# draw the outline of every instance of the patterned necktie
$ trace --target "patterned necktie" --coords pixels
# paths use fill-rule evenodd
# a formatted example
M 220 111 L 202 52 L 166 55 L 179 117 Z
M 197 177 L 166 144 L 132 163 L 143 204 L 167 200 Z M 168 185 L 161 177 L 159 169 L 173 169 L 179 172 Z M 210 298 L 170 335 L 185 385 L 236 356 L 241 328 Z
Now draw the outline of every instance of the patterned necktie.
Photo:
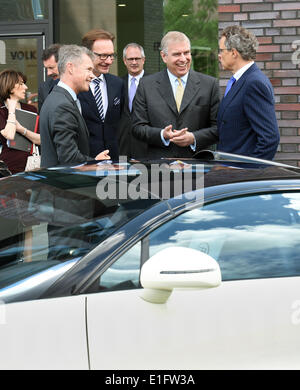
M 180 111 L 180 108 L 184 92 L 184 90 L 181 79 L 179 78 L 177 78 L 178 84 L 176 91 L 175 98 L 176 103 L 178 112 Z
M 226 90 L 224 96 L 224 97 L 226 96 L 233 85 L 235 83 L 236 79 L 232 76 L 229 80 L 227 84 Z
M 136 91 L 136 85 L 135 80 L 137 80 L 133 77 L 132 76 L 129 92 L 129 109 L 131 113 L 132 109 L 132 104 Z
M 97 78 L 93 80 L 93 81 L 95 85 L 95 91 L 94 95 L 96 103 L 99 113 L 100 117 L 102 122 L 104 122 L 104 111 L 102 97 L 100 85 L 101 81 L 99 78 Z

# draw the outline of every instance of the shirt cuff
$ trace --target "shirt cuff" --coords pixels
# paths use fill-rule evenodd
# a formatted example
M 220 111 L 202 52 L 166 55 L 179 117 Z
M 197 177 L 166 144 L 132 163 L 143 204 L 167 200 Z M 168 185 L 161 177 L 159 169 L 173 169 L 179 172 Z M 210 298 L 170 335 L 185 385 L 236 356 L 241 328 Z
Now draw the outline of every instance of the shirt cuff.
M 165 146 L 169 146 L 170 142 L 170 140 L 165 140 L 163 136 L 164 129 L 162 129 L 160 134 L 161 138 L 162 141 Z
M 194 153 L 196 150 L 196 137 L 194 143 L 190 145 L 190 147 Z

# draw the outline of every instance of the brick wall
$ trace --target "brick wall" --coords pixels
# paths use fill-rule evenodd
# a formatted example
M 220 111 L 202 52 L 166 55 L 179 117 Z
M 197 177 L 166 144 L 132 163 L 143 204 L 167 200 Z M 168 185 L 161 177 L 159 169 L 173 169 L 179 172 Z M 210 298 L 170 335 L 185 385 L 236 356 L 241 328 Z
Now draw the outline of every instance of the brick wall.
M 300 46 L 300 1 L 278 0 L 269 1 L 253 0 L 219 0 L 219 31 L 229 25 L 238 24 L 252 31 L 256 36 L 260 43 L 256 59 L 256 63 L 269 78 L 274 88 L 277 118 L 280 131 L 280 145 L 274 160 L 300 167 Z M 223 92 L 231 74 L 225 71 L 220 71 L 220 85 Z

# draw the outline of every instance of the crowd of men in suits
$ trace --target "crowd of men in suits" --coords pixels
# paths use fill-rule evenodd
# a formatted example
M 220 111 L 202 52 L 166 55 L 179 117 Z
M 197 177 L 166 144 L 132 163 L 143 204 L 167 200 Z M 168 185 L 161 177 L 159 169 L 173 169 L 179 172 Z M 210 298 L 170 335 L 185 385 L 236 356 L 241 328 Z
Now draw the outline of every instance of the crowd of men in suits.
M 43 60 L 49 79 L 39 87 L 40 128 L 42 149 L 42 166 L 80 163 L 91 160 L 118 160 L 120 156 L 137 159 L 155 159 L 163 157 L 192 157 L 199 151 L 217 143 L 217 150 L 273 160 L 279 143 L 279 132 L 275 114 L 273 89 L 270 82 L 253 61 L 258 45 L 254 35 L 240 26 L 230 26 L 223 31 L 219 43 L 219 60 L 223 68 L 233 73 L 220 104 L 220 93 L 217 79 L 191 69 L 191 45 L 188 37 L 181 32 L 174 31 L 166 33 L 161 42 L 161 57 L 167 68 L 150 76 L 144 73 L 145 55 L 143 47 L 136 43 L 130 43 L 123 49 L 123 58 L 128 74 L 122 78 L 109 74 L 110 68 L 115 58 L 114 35 L 102 29 L 94 29 L 83 35 L 82 46 L 72 45 L 53 45 L 44 51 Z

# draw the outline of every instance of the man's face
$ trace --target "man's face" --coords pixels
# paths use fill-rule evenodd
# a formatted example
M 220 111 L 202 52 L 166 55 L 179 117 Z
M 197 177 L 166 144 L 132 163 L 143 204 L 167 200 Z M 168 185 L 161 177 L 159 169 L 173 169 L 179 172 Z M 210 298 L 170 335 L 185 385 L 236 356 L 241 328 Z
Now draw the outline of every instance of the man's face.
M 73 88 L 76 94 L 80 93 L 78 92 L 88 91 L 91 80 L 95 77 L 93 71 L 94 67 L 93 62 L 89 56 L 85 54 L 83 54 L 81 61 L 76 62 L 72 64 L 71 63 L 72 69 L 72 78 Z
M 190 46 L 188 41 L 170 41 L 168 45 L 168 55 L 161 51 L 161 56 L 166 65 L 168 69 L 173 75 L 177 77 L 181 77 L 188 73 L 191 65 L 191 55 Z
M 227 70 L 233 70 L 234 63 L 232 54 L 232 50 L 227 50 L 225 44 L 226 39 L 225 37 L 221 37 L 221 38 L 219 41 L 219 53 L 218 55 L 219 61 L 222 67 L 222 69 Z
M 106 40 L 100 39 L 102 40 L 97 40 L 93 43 L 92 50 L 95 56 L 94 63 L 94 74 L 97 76 L 108 73 L 112 64 L 114 60 L 114 49 L 113 42 L 110 40 Z
M 47 71 L 47 76 L 52 78 L 54 80 L 58 79 L 59 77 L 58 69 L 54 54 L 50 58 L 42 62 Z
M 126 54 L 123 60 L 128 72 L 131 76 L 135 76 L 139 75 L 142 71 L 144 66 L 145 60 L 144 56 L 143 58 L 141 52 L 140 48 L 134 47 L 128 47 L 126 50 Z

